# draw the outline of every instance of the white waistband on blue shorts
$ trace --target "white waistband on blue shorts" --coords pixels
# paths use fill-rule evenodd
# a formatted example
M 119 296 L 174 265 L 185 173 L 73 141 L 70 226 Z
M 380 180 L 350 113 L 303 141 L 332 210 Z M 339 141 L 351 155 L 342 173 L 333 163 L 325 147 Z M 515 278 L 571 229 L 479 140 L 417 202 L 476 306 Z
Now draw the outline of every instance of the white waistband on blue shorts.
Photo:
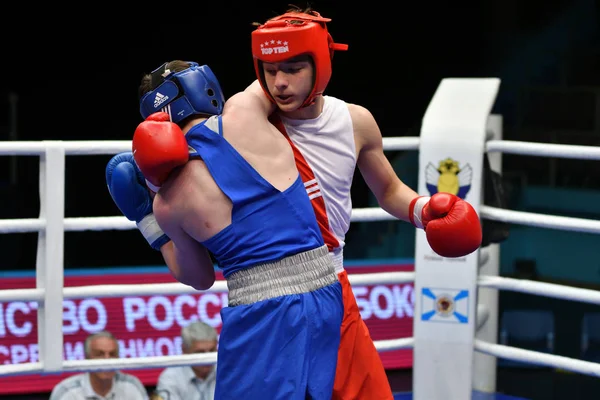
M 272 263 L 258 265 L 250 268 L 237 271 L 227 278 L 228 294 L 228 305 L 233 306 L 245 304 L 250 304 L 260 301 L 281 296 L 311 292 L 330 285 L 338 281 L 336 272 L 326 245 L 322 247 L 294 255 Z

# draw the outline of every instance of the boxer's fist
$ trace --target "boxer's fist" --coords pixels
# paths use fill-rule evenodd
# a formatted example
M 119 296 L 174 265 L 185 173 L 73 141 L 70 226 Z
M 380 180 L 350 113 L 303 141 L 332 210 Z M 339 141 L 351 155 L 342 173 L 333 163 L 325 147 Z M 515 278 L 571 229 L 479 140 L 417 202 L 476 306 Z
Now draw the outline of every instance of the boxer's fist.
M 479 218 L 473 207 L 467 202 L 454 195 L 447 193 L 437 193 L 431 197 L 420 197 L 413 199 L 410 205 L 409 214 L 411 221 L 416 227 L 424 229 L 431 248 L 438 254 L 444 257 L 459 257 L 467 255 L 478 249 L 482 241 L 482 230 Z
M 189 159 L 189 155 L 187 142 L 183 133 L 177 124 L 170 122 L 169 115 L 163 112 L 157 112 L 149 116 L 146 120 L 139 124 L 134 133 L 132 145 L 133 154 L 136 162 L 152 190 L 157 191 L 172 171 L 173 169 L 186 163 Z
M 139 229 L 148 242 L 154 249 L 159 250 L 161 246 L 170 240 L 159 227 L 152 213 L 152 206 L 153 202 L 145 183 L 145 179 L 141 172 L 135 163 L 134 158 L 131 152 L 126 152 L 115 155 L 108 163 L 105 171 L 106 181 L 110 195 L 117 206 L 128 220 L 135 221 Z

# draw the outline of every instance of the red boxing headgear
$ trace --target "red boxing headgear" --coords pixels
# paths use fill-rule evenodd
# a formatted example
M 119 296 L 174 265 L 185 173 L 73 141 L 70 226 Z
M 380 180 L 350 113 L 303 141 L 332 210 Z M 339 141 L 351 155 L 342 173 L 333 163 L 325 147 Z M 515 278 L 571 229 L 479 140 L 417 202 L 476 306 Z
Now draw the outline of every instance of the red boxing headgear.
M 301 55 L 311 55 L 314 65 L 314 84 L 312 90 L 301 107 L 308 106 L 314 102 L 315 97 L 323 93 L 331 77 L 332 71 L 331 60 L 335 50 L 347 50 L 349 45 L 334 43 L 326 25 L 332 19 L 321 17 L 318 13 L 310 14 L 295 12 L 289 12 L 268 21 L 252 32 L 252 51 L 256 75 L 264 91 L 272 102 L 275 102 L 270 93 L 265 83 L 262 62 L 274 63 L 283 61 Z

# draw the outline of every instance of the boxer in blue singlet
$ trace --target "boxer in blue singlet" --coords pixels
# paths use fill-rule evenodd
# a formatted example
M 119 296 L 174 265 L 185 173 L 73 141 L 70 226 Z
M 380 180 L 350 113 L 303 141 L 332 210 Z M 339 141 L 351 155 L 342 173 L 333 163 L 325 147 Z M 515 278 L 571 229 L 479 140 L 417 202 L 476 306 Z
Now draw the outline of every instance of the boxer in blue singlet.
M 137 127 L 133 140 L 133 153 L 118 154 L 107 164 L 106 179 L 112 199 L 127 218 L 134 221 L 151 246 L 161 252 L 172 274 L 181 282 L 202 290 L 211 287 L 216 277 L 209 251 L 214 256 L 226 279 L 229 291 L 229 305 L 221 310 L 223 324 L 219 342 L 215 399 L 331 399 L 343 313 L 342 290 L 316 220 L 308 195 L 296 168 L 293 153 L 286 139 L 268 121 L 260 109 L 265 104 L 250 91 L 238 93 L 226 102 L 216 79 L 208 67 L 189 62 L 173 61 L 164 64 L 142 80 L 141 114 L 146 120 Z

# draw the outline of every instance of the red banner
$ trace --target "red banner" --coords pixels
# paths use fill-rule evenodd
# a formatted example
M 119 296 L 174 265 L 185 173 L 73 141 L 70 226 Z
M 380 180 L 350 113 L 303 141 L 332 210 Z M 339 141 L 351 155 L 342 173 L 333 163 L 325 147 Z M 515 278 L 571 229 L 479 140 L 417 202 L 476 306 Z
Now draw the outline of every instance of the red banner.
M 220 308 L 227 304 L 227 293 L 201 293 L 167 296 L 132 296 L 109 298 L 66 299 L 63 303 L 63 327 L 64 341 L 63 354 L 65 360 L 84 360 L 83 342 L 89 334 L 104 330 L 112 332 L 119 341 L 121 358 L 173 355 L 181 354 L 180 330 L 190 322 L 199 319 L 221 331 Z M 353 286 L 353 288 L 361 314 L 375 340 L 391 339 L 412 336 L 412 319 L 414 296 L 412 284 L 392 284 L 388 285 Z M 16 302 L 0 303 L 0 364 L 14 364 L 38 361 L 36 302 Z M 126 284 L 167 283 L 175 282 L 165 268 L 123 268 L 79 271 L 65 276 L 65 287 L 104 284 Z M 49 392 L 60 381 L 73 374 L 36 375 L 0 377 L 0 394 Z M 346 267 L 350 274 L 413 270 L 413 264 L 393 263 L 368 266 L 363 263 Z M 412 367 L 412 350 L 398 350 L 380 354 L 387 369 Z M 5 289 L 35 288 L 35 277 L 4 273 L 0 281 L 0 288 Z M 128 370 L 146 385 L 155 386 L 160 369 Z

